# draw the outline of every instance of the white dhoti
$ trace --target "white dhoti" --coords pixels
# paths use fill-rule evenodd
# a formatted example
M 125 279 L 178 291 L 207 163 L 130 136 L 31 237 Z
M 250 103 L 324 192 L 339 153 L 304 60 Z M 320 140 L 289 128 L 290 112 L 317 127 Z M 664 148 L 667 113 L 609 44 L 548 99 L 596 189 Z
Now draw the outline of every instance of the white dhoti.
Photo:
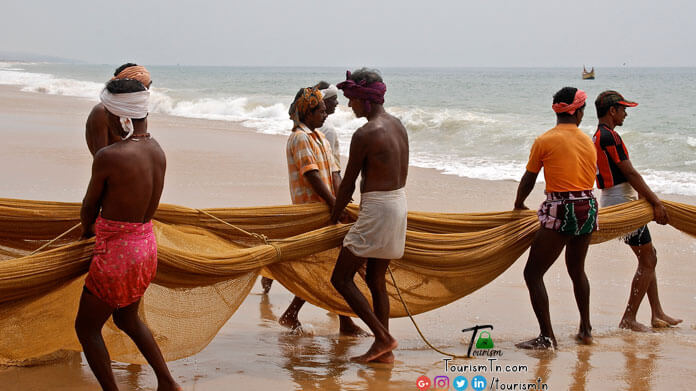
M 346 235 L 342 245 L 357 256 L 365 258 L 394 259 L 400 259 L 404 254 L 407 220 L 407 205 L 405 188 L 391 191 L 374 191 L 361 194 L 360 211 L 357 220 Z

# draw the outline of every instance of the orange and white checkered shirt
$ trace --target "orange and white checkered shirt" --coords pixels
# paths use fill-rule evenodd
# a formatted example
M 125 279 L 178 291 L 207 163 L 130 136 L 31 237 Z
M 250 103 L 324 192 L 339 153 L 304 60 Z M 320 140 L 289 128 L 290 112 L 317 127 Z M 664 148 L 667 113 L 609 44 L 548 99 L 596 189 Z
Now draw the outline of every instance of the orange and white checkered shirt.
M 286 148 L 289 178 L 289 187 L 293 204 L 299 204 L 324 201 L 313 189 L 311 185 L 304 176 L 307 171 L 318 170 L 319 175 L 330 191 L 334 194 L 332 172 L 340 171 L 340 166 L 334 161 L 330 143 L 319 130 L 311 131 L 303 123 L 300 127 L 293 131 L 289 137 Z

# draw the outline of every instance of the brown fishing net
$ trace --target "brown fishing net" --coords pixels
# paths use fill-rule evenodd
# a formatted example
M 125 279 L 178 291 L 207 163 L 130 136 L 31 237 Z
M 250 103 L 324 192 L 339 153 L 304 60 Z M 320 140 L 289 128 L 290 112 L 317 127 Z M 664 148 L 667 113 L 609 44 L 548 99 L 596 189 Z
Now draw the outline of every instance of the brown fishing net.
M 248 208 L 196 209 L 162 204 L 155 215 L 159 262 L 157 277 L 146 293 L 140 309 L 141 315 L 153 333 L 168 361 L 196 354 L 208 344 L 249 293 L 259 273 L 274 278 L 295 294 L 316 305 L 331 311 L 351 315 L 351 311 L 331 285 L 330 278 L 342 239 L 350 225 L 328 225 L 328 209 L 322 204 Z M 31 365 L 60 358 L 80 348 L 73 327 L 85 275 L 90 263 L 93 240 L 76 242 L 80 232 L 76 229 L 34 255 L 30 253 L 79 223 L 79 204 L 0 199 L 0 365 Z M 405 256 L 391 264 L 396 280 L 411 313 L 418 314 L 446 305 L 488 284 L 514 263 L 529 246 L 539 226 L 534 210 L 492 213 L 454 214 L 411 212 L 409 216 Z M 624 235 L 652 220 L 652 208 L 643 200 L 601 209 L 599 216 L 600 230 L 593 235 L 593 244 Z M 133 343 L 109 321 L 103 332 L 113 360 L 135 363 L 144 362 Z M 696 206 L 664 201 L 673 227 L 696 237 Z M 392 318 L 406 315 L 392 283 L 388 280 Z M 367 298 L 371 297 L 362 278 L 357 277 L 356 282 Z M 349 211 L 354 217 L 358 208 L 350 205 Z

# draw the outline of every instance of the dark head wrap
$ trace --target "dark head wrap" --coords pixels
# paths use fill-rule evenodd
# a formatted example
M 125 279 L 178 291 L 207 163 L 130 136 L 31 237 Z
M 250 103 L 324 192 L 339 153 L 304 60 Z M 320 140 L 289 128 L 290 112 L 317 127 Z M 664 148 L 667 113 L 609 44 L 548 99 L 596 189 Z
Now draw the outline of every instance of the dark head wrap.
M 344 96 L 350 99 L 351 98 L 359 99 L 364 101 L 365 108 L 367 112 L 371 112 L 371 107 L 370 102 L 378 104 L 384 104 L 384 96 L 387 90 L 386 85 L 382 82 L 377 82 L 367 83 L 364 79 L 356 83 L 356 82 L 350 79 L 351 75 L 351 71 L 346 71 L 346 81 L 337 84 L 337 88 L 343 90 Z

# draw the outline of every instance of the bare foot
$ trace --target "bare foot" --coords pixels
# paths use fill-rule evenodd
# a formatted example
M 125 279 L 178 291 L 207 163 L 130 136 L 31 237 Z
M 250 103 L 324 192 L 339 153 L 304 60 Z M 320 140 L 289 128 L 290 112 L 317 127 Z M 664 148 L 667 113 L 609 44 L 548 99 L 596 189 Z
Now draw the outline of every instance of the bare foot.
M 539 337 L 526 341 L 518 343 L 514 346 L 521 349 L 536 350 L 544 350 L 555 349 L 557 346 L 556 340 L 549 337 L 539 335 Z
M 280 325 L 290 329 L 295 330 L 301 328 L 301 324 L 298 319 L 297 316 L 288 316 L 284 313 L 278 321 Z
M 575 337 L 576 341 L 580 344 L 587 345 L 591 345 L 593 342 L 593 338 L 590 333 L 582 332 L 578 332 Z
M 651 331 L 651 329 L 644 325 L 636 321 L 637 320 L 622 319 L 619 325 L 619 327 L 623 329 L 627 329 L 638 332 L 647 332 Z
M 273 280 L 269 278 L 265 277 L 262 277 L 261 282 L 262 287 L 263 289 L 263 293 L 266 294 L 270 291 Z
M 390 352 L 398 346 L 398 344 L 396 340 L 390 336 L 389 337 L 390 339 L 386 341 L 380 341 L 376 340 L 365 354 L 351 358 L 351 361 L 361 363 L 366 363 L 374 360 L 386 353 Z
M 659 316 L 653 317 L 651 323 L 653 328 L 664 328 L 677 325 L 684 320 L 673 318 L 665 314 Z
M 395 359 L 394 356 L 393 352 L 389 352 L 384 354 L 369 362 L 374 363 L 376 363 L 393 364 Z
M 360 337 L 368 337 L 372 335 L 355 324 L 351 318 L 346 316 L 340 316 L 340 327 L 339 332 L 341 336 Z

